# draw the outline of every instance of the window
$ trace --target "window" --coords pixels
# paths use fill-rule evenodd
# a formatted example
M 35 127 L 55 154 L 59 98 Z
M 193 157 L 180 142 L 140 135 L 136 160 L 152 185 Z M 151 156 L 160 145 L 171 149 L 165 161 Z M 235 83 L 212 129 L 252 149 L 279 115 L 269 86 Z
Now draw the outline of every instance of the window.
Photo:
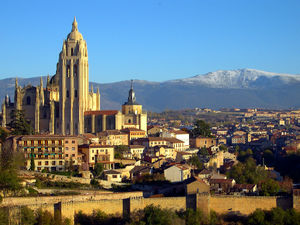
M 74 76 L 77 76 L 77 64 L 75 64 L 74 67 Z
M 56 162 L 54 161 L 52 161 L 52 165 L 56 165 Z
M 67 90 L 66 93 L 66 97 L 69 98 L 69 90 Z
M 75 147 L 72 147 L 72 150 L 75 150 Z
M 31 145 L 34 145 L 34 141 L 32 139 L 31 141 Z
M 48 140 L 45 140 L 45 145 L 48 145 Z
M 72 157 L 75 157 L 75 154 L 72 154 Z
M 73 56 L 73 48 L 71 48 L 71 56 Z
M 68 146 L 67 148 L 66 146 L 66 150 L 69 150 Z
M 75 90 L 75 98 L 77 98 L 77 90 Z
M 27 146 L 27 141 L 24 141 L 24 146 Z
M 68 78 L 70 75 L 70 65 L 67 65 L 66 70 L 66 74 Z
M 42 164 L 41 161 L 38 161 L 38 165 L 41 165 Z
M 63 165 L 63 161 L 59 161 L 59 165 Z
M 68 140 L 66 140 L 65 143 L 68 144 Z
M 92 157 L 92 160 L 94 160 L 94 157 Z
M 52 152 L 55 152 L 55 147 L 53 147 L 52 150 Z
M 38 144 L 41 145 L 41 140 L 38 140 Z
M 30 96 L 27 96 L 26 101 L 27 105 L 30 105 L 31 104 L 31 100 Z
M 48 161 L 45 161 L 45 165 L 48 165 Z
M 66 157 L 68 157 L 68 154 L 66 154 Z
M 117 175 L 112 175 L 113 178 L 117 178 Z

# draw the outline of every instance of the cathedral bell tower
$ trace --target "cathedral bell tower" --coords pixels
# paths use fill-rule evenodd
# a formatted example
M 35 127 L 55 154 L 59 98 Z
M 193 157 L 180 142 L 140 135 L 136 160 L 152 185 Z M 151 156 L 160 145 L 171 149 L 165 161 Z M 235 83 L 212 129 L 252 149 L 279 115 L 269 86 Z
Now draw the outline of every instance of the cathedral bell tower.
M 78 26 L 75 17 L 74 19 L 71 31 L 63 43 L 62 50 L 59 56 L 59 60 L 57 70 L 57 75 L 59 75 L 59 120 L 56 125 L 56 130 L 63 135 L 75 135 L 84 133 L 84 112 L 88 109 L 89 103 L 89 99 L 88 95 L 89 91 L 89 81 L 88 60 L 87 45 L 82 35 L 78 30 Z

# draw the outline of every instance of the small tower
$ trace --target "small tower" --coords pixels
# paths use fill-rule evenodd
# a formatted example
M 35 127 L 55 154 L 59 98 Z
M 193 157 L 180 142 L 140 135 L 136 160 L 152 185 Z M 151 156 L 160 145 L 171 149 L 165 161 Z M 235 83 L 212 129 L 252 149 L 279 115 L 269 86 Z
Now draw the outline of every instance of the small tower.
M 133 89 L 133 80 L 131 80 L 131 88 L 130 88 L 127 102 L 125 102 L 122 106 L 122 113 L 125 114 L 138 114 L 142 113 L 142 105 L 136 102 L 136 98 L 135 93 Z
M 15 104 L 15 109 L 17 110 L 21 110 L 22 108 L 22 101 L 21 96 L 22 98 L 21 93 L 21 88 L 18 84 L 18 78 L 16 78 L 15 81 L 15 94 L 14 98 Z
M 147 114 L 142 111 L 142 105 L 136 102 L 136 98 L 135 93 L 133 87 L 133 80 L 131 80 L 131 86 L 129 91 L 128 100 L 122 105 L 123 123 L 123 128 L 130 127 L 134 127 L 142 130 L 147 131 Z

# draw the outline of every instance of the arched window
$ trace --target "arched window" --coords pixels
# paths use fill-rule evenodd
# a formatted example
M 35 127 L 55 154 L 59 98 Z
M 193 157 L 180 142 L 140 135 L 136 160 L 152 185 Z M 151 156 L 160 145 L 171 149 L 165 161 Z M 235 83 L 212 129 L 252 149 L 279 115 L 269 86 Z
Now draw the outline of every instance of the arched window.
M 73 48 L 71 48 L 71 56 L 73 56 Z
M 131 123 L 131 119 L 128 119 L 128 123 Z
M 74 67 L 74 76 L 77 76 L 77 64 L 75 64 Z
M 27 96 L 26 101 L 27 105 L 30 105 L 31 104 L 31 100 L 30 96 Z
M 66 70 L 66 74 L 68 78 L 70 75 L 70 65 L 67 65 Z

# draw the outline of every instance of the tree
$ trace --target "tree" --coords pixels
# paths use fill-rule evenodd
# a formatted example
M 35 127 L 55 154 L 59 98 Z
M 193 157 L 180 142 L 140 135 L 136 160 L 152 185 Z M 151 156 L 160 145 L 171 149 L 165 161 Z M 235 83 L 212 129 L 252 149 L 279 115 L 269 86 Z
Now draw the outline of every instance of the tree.
M 212 137 L 210 127 L 210 125 L 203 120 L 198 120 L 194 123 L 194 127 L 192 131 L 192 136 L 195 137 L 199 136 L 208 137 Z
M 249 225 L 253 225 L 264 224 L 265 222 L 265 213 L 264 211 L 260 209 L 256 209 L 253 213 L 249 215 L 248 219 L 248 223 Z
M 2 145 L 5 141 L 8 135 L 8 134 L 1 126 L 0 129 L 0 142 Z
M 208 223 L 207 219 L 201 211 L 197 210 L 190 209 L 188 208 L 185 213 L 185 219 L 186 225 L 199 225 L 206 224 Z
M 7 125 L 9 126 L 13 129 L 12 134 L 15 135 L 28 135 L 33 134 L 33 130 L 30 124 L 25 118 L 25 116 L 24 111 L 20 110 L 13 110 L 11 113 L 11 117 L 12 119 L 10 123 Z
M 246 183 L 251 184 L 258 184 L 258 183 L 267 179 L 267 172 L 261 167 L 257 166 L 255 161 L 254 159 L 250 157 L 244 163 L 240 162 L 236 165 L 231 168 L 227 174 L 229 177 L 235 179 L 236 182 L 240 184 Z
M 228 149 L 225 145 L 221 144 L 219 147 L 220 150 L 223 151 L 228 151 Z
M 99 163 L 96 163 L 94 167 L 93 172 L 94 176 L 97 177 L 101 175 L 104 169 L 103 164 Z
M 202 170 L 204 167 L 203 163 L 201 163 L 197 155 L 193 155 L 189 160 L 188 162 L 191 166 L 192 165 L 198 169 Z
M 169 210 L 166 210 L 162 209 L 159 207 L 151 205 L 150 205 L 144 208 L 144 218 L 141 220 L 147 225 L 172 225 L 174 224 L 174 220 L 179 217 L 175 214 L 175 213 Z
M 263 183 L 262 181 L 260 189 L 260 194 L 264 196 L 271 196 L 275 195 L 279 192 L 280 188 L 279 183 L 274 180 L 270 178 L 266 179 Z
M 114 154 L 115 152 L 114 157 L 117 159 L 121 159 L 123 157 L 123 153 L 128 151 L 129 149 L 129 147 L 125 145 L 117 145 L 119 146 L 115 146 L 114 149 Z
M 36 222 L 36 220 L 33 210 L 32 210 L 25 206 L 22 206 L 20 212 L 21 210 L 21 224 L 24 225 L 34 225 Z
M 206 147 L 201 148 L 198 152 L 198 155 L 204 156 L 208 156 L 209 154 L 209 153 Z
M 35 170 L 35 163 L 34 159 L 34 155 L 32 152 L 31 156 L 30 165 L 30 170 L 33 171 Z

